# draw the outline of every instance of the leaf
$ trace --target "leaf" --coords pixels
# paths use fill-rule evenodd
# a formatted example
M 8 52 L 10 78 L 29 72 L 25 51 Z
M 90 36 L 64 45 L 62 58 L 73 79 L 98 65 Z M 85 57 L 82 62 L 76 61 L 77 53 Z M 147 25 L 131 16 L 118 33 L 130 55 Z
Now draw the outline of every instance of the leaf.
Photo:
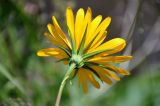
M 0 64 L 0 73 L 3 75 L 13 84 L 24 94 L 25 94 L 25 91 L 18 81 L 11 75 L 7 69 L 5 69 L 5 67 Z

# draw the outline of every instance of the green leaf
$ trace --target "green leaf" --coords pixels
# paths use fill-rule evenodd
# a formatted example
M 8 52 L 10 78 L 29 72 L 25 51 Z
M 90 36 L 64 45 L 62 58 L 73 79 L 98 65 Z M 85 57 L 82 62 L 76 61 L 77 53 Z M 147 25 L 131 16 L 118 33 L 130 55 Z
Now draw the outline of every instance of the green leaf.
M 4 66 L 0 64 L 0 73 L 3 75 L 12 83 L 24 94 L 25 94 L 25 91 L 18 81 L 11 75 L 7 69 L 6 70 Z

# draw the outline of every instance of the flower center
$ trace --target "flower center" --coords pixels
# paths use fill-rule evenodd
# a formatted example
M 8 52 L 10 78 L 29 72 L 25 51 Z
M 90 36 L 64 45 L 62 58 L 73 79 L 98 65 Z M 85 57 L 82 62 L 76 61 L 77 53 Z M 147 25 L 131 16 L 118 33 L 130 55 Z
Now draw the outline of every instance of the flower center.
M 79 68 L 83 66 L 84 64 L 82 56 L 78 55 L 72 55 L 71 59 L 70 60 L 70 64 L 73 63 L 75 63 L 76 64 L 76 68 Z

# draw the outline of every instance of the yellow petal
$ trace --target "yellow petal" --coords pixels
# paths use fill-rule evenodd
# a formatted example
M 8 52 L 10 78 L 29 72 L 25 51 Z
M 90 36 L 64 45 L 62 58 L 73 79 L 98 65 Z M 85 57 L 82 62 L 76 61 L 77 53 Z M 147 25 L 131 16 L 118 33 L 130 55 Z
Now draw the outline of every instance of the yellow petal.
M 96 62 L 94 61 L 99 62 L 124 62 L 132 59 L 132 56 L 109 56 L 105 57 L 94 57 L 91 59 L 87 61 Z
M 86 30 L 87 25 L 91 23 L 92 16 L 92 12 L 90 8 L 88 8 L 84 19 L 82 30 L 81 34 L 82 32 L 81 36 L 82 35 L 83 38 L 85 32 L 87 29 Z
M 70 48 L 71 48 L 71 45 L 66 36 L 60 27 L 55 17 L 53 15 L 52 17 L 53 23 L 56 31 L 60 39 L 63 40 L 66 45 Z
M 82 84 L 82 86 L 84 93 L 87 93 L 88 92 L 87 81 L 85 75 L 84 77 L 83 69 L 81 67 L 78 71 L 78 76 L 79 80 Z
M 55 37 L 56 36 L 58 36 L 55 31 L 54 26 L 52 24 L 48 24 L 47 26 L 49 31 L 51 34 L 52 35 Z
M 55 30 L 59 27 L 55 26 L 51 25 L 53 24 L 48 24 L 47 26 L 49 30 L 49 31 L 54 38 L 55 38 L 58 43 L 59 41 L 59 44 L 64 45 L 62 46 L 66 48 L 69 49 L 69 44 L 66 43 L 64 38 L 61 37 L 59 30 Z
M 53 56 L 53 55 L 56 55 L 60 53 L 58 51 L 55 51 L 55 49 L 54 48 L 42 49 L 42 50 L 40 50 L 37 53 L 38 56 L 51 56 L 49 54 L 51 54 Z M 49 54 L 48 53 L 49 53 Z
M 52 56 L 58 59 L 61 59 L 68 58 L 68 55 L 62 50 L 58 48 L 46 48 L 48 49 L 43 49 L 37 52 L 37 55 L 40 56 Z
M 126 44 L 125 42 L 124 44 L 122 44 L 114 48 L 113 50 L 102 53 L 96 56 L 105 56 L 109 55 L 120 52 L 121 51 L 125 48 Z
M 68 60 L 64 60 L 63 62 L 65 65 L 69 64 L 69 61 Z
M 122 75 L 129 75 L 130 73 L 126 70 L 119 68 L 116 67 L 107 63 L 99 63 L 109 68 Z
M 124 39 L 119 38 L 115 38 L 113 39 L 108 41 L 104 43 L 95 49 L 91 49 L 87 52 L 89 53 L 97 51 L 106 50 L 112 50 L 113 51 L 115 49 L 119 49 L 117 47 L 121 48 L 121 46 L 126 45 L 126 43 Z M 106 53 L 107 53 L 107 52 L 106 51 Z
M 79 9 L 76 16 L 75 25 L 75 35 L 76 49 L 80 48 L 79 47 L 79 45 L 82 38 L 82 34 L 81 36 L 82 32 L 82 30 L 84 19 L 84 11 L 81 7 L 81 9 Z
M 62 45 L 60 44 L 56 41 L 55 37 L 46 32 L 46 33 L 43 34 L 55 45 L 58 46 Z
M 86 38 L 85 47 L 91 42 L 95 35 L 93 35 L 95 32 L 102 19 L 102 16 L 100 15 L 96 17 L 88 26 Z
M 54 25 L 59 26 L 57 27 L 61 28 L 58 23 L 58 22 L 55 17 L 56 16 L 52 16 L 52 20 Z
M 100 76 L 102 80 L 106 83 L 110 85 L 112 85 L 112 83 L 111 79 L 110 79 L 106 76 L 101 73 Z
M 93 69 L 97 72 L 101 79 L 102 80 L 108 84 L 111 85 L 112 83 L 111 79 L 109 78 L 105 75 L 106 73 L 103 68 L 96 66 L 92 66 Z
M 111 21 L 111 17 L 106 17 L 108 18 L 105 18 L 103 22 L 100 24 L 96 30 L 95 34 L 93 35 L 97 35 L 99 33 L 98 37 L 102 37 L 101 36 L 105 31 L 109 25 Z
M 94 69 L 98 71 L 100 71 L 100 73 L 103 73 L 105 75 L 106 74 L 110 77 L 118 81 L 121 79 L 117 76 L 117 75 L 106 69 L 98 66 L 94 66 Z
M 53 36 L 48 33 L 44 33 L 44 34 L 54 45 L 59 47 L 60 46 L 65 48 L 69 48 L 64 44 L 63 43 L 60 39 L 59 41 L 58 38 L 56 40 L 55 36 Z
M 100 85 L 95 79 L 92 72 L 86 69 L 84 69 L 84 74 L 87 78 L 92 84 L 94 86 L 97 88 L 100 88 Z
M 71 8 L 72 7 L 68 7 L 66 11 L 66 15 L 67 25 L 70 31 L 73 36 L 72 36 L 74 39 L 74 29 L 75 31 L 74 24 L 74 17 L 73 12 Z
M 83 23 L 81 23 L 82 25 L 81 32 L 80 30 L 79 37 L 79 38 L 78 42 L 79 40 L 78 48 L 80 44 L 82 40 L 82 39 L 84 36 L 85 32 L 87 29 L 87 25 L 91 22 L 92 16 L 92 12 L 90 8 L 88 8 L 85 16 L 84 19 Z
M 94 40 L 94 42 L 92 43 L 91 47 L 96 48 L 97 46 L 92 46 L 95 45 L 96 43 L 99 42 L 100 39 L 102 38 L 103 35 L 103 36 L 107 27 L 108 27 L 111 21 L 111 17 L 107 17 L 107 18 L 105 18 L 105 20 L 98 27 L 94 35 L 96 36 L 97 35 L 96 39 Z M 97 34 L 98 34 L 98 35 Z M 99 46 L 99 45 L 98 45 Z
M 107 32 L 106 30 L 101 36 L 100 39 L 97 35 L 97 37 L 91 46 L 91 50 L 92 49 L 96 48 L 105 40 Z
M 61 39 L 60 39 L 58 34 L 56 30 L 55 31 L 55 27 L 51 24 L 48 24 L 47 26 L 50 33 L 58 42 L 62 43 Z
M 108 75 L 109 76 L 114 79 L 118 81 L 120 80 L 120 76 L 119 78 L 117 75 L 110 71 L 106 69 L 105 70 L 105 71 Z

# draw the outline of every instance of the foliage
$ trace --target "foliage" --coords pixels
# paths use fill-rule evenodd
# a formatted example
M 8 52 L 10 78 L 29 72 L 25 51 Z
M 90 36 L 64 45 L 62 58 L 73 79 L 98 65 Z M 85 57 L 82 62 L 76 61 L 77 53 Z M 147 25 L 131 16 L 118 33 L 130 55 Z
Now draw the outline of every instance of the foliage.
M 32 0 L 34 1 L 33 6 L 38 9 L 35 12 L 24 9 L 27 6 L 33 4 L 26 4 L 27 1 L 17 0 L 1 0 L 0 3 L 0 88 L 0 105 L 15 106 L 23 106 L 24 104 L 35 106 L 53 106 L 55 101 L 59 86 L 65 72 L 66 67 L 61 63 L 56 63 L 56 60 L 51 59 L 47 58 L 41 58 L 36 56 L 36 52 L 43 47 L 46 47 L 47 40 L 42 37 L 43 33 L 48 29 L 45 27 L 49 19 L 53 14 L 59 17 L 61 21 L 60 25 L 64 24 L 64 11 L 68 4 L 75 4 L 70 1 L 66 3 L 64 0 L 55 0 L 50 2 L 54 4 L 54 9 L 49 10 L 44 8 L 43 7 L 48 0 L 42 3 Z M 64 91 L 62 99 L 62 106 L 125 106 L 159 106 L 160 102 L 160 92 L 158 89 L 160 86 L 159 82 L 160 80 L 160 69 L 152 68 L 152 70 L 146 69 L 144 67 L 140 70 L 146 70 L 139 74 L 131 74 L 131 76 L 123 79 L 108 90 L 102 88 L 102 90 L 100 91 L 93 89 L 90 85 L 90 90 L 89 94 L 83 94 L 77 83 L 75 78 L 72 86 L 67 85 Z M 60 5 L 61 3 L 66 5 Z

